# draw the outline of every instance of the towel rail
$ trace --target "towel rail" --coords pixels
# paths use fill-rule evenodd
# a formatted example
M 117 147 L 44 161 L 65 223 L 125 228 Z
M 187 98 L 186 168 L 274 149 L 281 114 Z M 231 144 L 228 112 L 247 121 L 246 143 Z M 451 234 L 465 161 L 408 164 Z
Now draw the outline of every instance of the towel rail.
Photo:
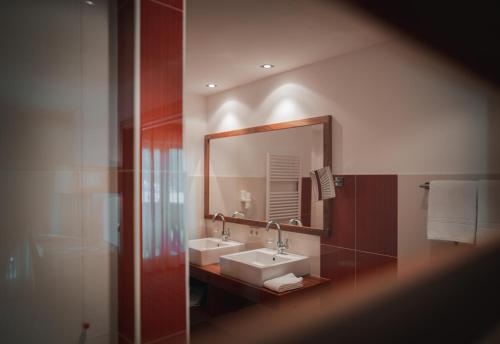
M 419 187 L 424 189 L 429 190 L 430 188 L 430 184 L 429 182 L 425 182 L 424 184 L 419 185 Z

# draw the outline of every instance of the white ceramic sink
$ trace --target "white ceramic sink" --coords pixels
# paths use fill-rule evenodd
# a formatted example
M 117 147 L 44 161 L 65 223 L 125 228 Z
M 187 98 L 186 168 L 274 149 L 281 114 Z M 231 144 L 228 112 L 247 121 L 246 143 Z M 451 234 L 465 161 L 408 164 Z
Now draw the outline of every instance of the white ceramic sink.
M 264 248 L 225 255 L 221 256 L 219 261 L 221 273 L 228 276 L 232 277 L 257 286 L 261 287 L 265 281 L 277 277 L 293 272 L 296 276 L 303 276 L 310 273 L 310 265 L 309 258 L 304 256 L 288 253 L 278 255 L 276 250 Z
M 218 238 L 205 238 L 199 239 L 189 240 L 189 256 L 190 262 L 201 266 L 219 263 L 219 257 L 222 255 L 238 252 L 244 248 L 244 244 L 236 241 L 223 241 Z

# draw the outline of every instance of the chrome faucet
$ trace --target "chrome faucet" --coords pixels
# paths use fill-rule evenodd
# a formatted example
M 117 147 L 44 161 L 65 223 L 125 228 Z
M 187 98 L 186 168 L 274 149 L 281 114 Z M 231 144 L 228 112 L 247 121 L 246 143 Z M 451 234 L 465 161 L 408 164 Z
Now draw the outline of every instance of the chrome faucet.
M 274 225 L 278 232 L 278 240 L 276 245 L 277 247 L 277 253 L 280 254 L 284 254 L 286 249 L 288 248 L 288 238 L 285 243 L 282 240 L 282 236 L 280 224 L 272 220 L 270 220 L 269 222 L 268 220 L 266 227 L 266 231 L 269 231 L 270 227 Z
M 232 215 L 233 218 L 237 218 L 239 216 L 243 219 L 245 218 L 245 214 L 242 212 L 238 211 L 234 211 Z
M 302 221 L 298 219 L 293 218 L 291 219 L 290 219 L 288 223 L 292 225 L 303 226 L 303 225 Z
M 229 241 L 230 235 L 229 229 L 226 229 L 225 223 L 226 224 L 225 218 L 222 213 L 217 213 L 213 216 L 212 221 L 213 222 L 215 222 L 218 217 L 221 219 L 222 223 L 222 232 L 221 237 L 222 241 Z

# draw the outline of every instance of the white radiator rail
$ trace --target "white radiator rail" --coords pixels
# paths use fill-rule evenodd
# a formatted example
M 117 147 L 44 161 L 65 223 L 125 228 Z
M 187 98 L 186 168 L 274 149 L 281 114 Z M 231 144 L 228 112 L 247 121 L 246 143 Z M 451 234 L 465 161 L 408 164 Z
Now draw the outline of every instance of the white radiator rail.
M 280 155 L 267 153 L 266 180 L 266 220 L 288 220 L 292 218 L 301 219 L 301 201 L 302 171 L 300 157 L 291 155 Z M 283 189 L 289 190 L 291 191 L 283 191 Z

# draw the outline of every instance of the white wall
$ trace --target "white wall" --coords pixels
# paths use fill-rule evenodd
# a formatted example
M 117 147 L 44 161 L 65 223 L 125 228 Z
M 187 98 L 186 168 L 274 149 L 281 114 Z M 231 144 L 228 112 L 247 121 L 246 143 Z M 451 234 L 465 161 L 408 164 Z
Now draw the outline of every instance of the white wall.
M 339 174 L 364 174 L 483 173 L 490 170 L 489 148 L 496 149 L 488 141 L 488 125 L 492 116 L 489 106 L 488 94 L 482 86 L 460 75 L 439 61 L 395 41 L 381 44 L 310 65 L 208 97 L 208 131 L 214 132 L 327 114 L 334 117 L 333 146 L 333 170 Z
M 195 94 L 184 94 L 183 137 L 183 145 L 185 160 L 185 168 L 187 176 L 186 181 L 186 215 L 185 222 L 189 239 L 202 237 L 205 236 L 205 224 L 203 216 L 204 212 L 203 195 L 204 153 L 204 137 L 207 133 L 206 106 L 206 98 Z

